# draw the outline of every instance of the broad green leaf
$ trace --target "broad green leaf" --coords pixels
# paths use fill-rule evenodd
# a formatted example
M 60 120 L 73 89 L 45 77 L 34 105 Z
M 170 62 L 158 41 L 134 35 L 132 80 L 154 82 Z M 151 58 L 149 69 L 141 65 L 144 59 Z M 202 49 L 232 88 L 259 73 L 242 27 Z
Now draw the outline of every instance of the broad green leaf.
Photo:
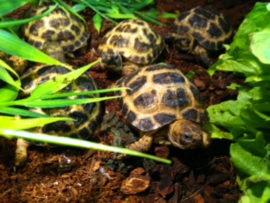
M 254 67 L 254 68 L 248 64 L 247 65 L 243 64 L 243 60 L 249 60 L 247 59 L 240 60 L 232 59 L 225 59 L 222 63 L 218 63 L 211 67 L 208 71 L 210 75 L 214 75 L 213 74 L 216 70 L 225 71 L 237 72 L 242 73 L 248 76 L 251 75 L 258 74 L 259 72 L 259 70 L 258 69 Z M 247 63 L 249 63 L 248 61 Z
M 95 14 L 93 18 L 93 22 L 96 29 L 99 34 L 102 26 L 103 21 L 100 15 L 99 14 Z
M 238 127 L 245 125 L 245 123 L 241 117 L 240 115 L 241 113 L 241 108 L 243 107 L 243 103 L 242 102 L 232 101 L 226 101 L 228 102 L 224 102 L 218 105 L 213 105 L 209 107 L 208 108 L 207 110 L 209 114 L 210 118 L 210 122 L 216 124 L 229 128 Z
M 67 146 L 85 148 L 92 149 L 100 151 L 108 151 L 127 154 L 127 155 L 131 155 L 150 159 L 168 164 L 170 164 L 173 162 L 170 160 L 161 158 L 147 154 L 125 148 L 122 148 L 110 146 L 93 142 L 65 137 L 55 136 L 50 135 L 33 133 L 25 131 L 20 131 L 10 130 L 6 128 L 0 128 L 0 135 L 3 135 L 9 138 L 14 138 L 16 135 L 16 138 L 21 138 L 33 141 L 39 142 L 43 142 L 60 145 Z
M 8 54 L 20 57 L 31 61 L 43 63 L 48 64 L 58 65 L 61 66 L 68 67 L 67 65 L 60 62 L 50 57 L 39 50 L 35 48 L 29 44 L 21 40 L 8 32 L 4 30 L 0 29 L 0 50 Z
M 251 43 L 250 47 L 251 51 L 261 62 L 266 64 L 270 64 L 270 37 L 269 39 L 270 34 L 270 30 L 265 30 L 263 31 L 254 33 L 250 35 L 251 37 Z
M 6 85 L 5 87 L 1 88 L 0 89 L 0 105 L 1 107 L 1 102 L 4 102 L 13 101 L 17 98 L 19 91 L 20 90 L 12 85 Z M 20 86 L 20 81 L 16 81 L 17 86 Z
M 31 117 L 50 117 L 50 116 L 42 114 L 37 113 L 22 109 L 18 108 L 10 107 L 1 107 L 1 102 L 0 104 L 0 113 L 10 115 L 20 116 Z
M 241 184 L 241 188 L 243 188 L 244 194 L 241 198 L 239 202 L 242 203 L 254 203 L 252 202 L 261 203 L 266 203 L 270 201 L 270 183 L 269 185 L 270 179 L 270 175 L 262 175 L 264 176 L 258 175 L 253 175 L 243 180 L 240 184 Z
M 11 129 L 15 130 L 24 129 L 29 129 L 34 127 L 41 126 L 54 122 L 59 121 L 72 121 L 72 119 L 68 118 L 61 117 L 45 118 L 33 118 L 23 119 L 19 117 L 12 117 L 4 116 L 0 116 L 0 128 Z
M 234 143 L 236 144 L 232 144 L 230 149 L 231 159 L 233 163 L 237 168 L 239 170 L 243 173 L 247 175 L 260 175 L 265 176 L 263 175 L 268 175 L 269 171 L 269 169 L 266 164 L 267 160 L 264 159 L 260 157 L 254 155 L 239 145 L 239 143 Z
M 72 72 L 62 75 L 58 77 L 54 80 L 50 80 L 38 86 L 32 93 L 31 97 L 37 97 L 41 95 L 45 95 L 54 93 L 62 89 L 68 85 L 73 81 L 75 80 L 91 67 L 100 62 L 98 61 L 96 61 L 92 63 L 76 70 L 73 70 Z
M 238 144 L 244 149 L 252 153 L 252 155 L 257 156 L 262 158 L 266 156 L 266 152 L 265 147 L 264 149 L 266 143 L 264 137 L 262 133 L 257 133 L 256 138 L 254 139 L 240 139 L 238 140 Z
M 208 130 L 206 131 L 211 133 L 211 138 L 216 139 L 224 139 L 233 140 L 234 137 L 233 136 L 230 132 L 225 132 L 225 131 L 220 129 L 216 126 L 212 124 L 207 124 L 206 126 L 205 124 L 205 129 Z

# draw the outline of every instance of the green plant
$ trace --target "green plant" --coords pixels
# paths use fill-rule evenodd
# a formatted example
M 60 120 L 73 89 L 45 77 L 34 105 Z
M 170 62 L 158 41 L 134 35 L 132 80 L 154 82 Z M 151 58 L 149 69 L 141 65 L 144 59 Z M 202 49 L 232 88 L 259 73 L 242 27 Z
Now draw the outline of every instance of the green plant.
M 246 16 L 237 33 L 232 44 L 227 49 L 227 53 L 222 56 L 218 63 L 213 66 L 209 71 L 212 75 L 216 70 L 225 71 L 231 71 L 245 78 L 245 86 L 233 84 L 229 88 L 240 90 L 237 100 L 233 101 L 227 101 L 217 105 L 210 106 L 208 110 L 212 124 L 211 128 L 213 138 L 221 139 L 225 138 L 234 141 L 230 148 L 231 159 L 233 163 L 237 168 L 239 184 L 244 193 L 240 201 L 243 203 L 265 203 L 270 202 L 270 147 L 269 143 L 270 139 L 270 65 L 270 25 L 268 20 L 270 17 L 270 3 L 257 3 L 251 13 Z

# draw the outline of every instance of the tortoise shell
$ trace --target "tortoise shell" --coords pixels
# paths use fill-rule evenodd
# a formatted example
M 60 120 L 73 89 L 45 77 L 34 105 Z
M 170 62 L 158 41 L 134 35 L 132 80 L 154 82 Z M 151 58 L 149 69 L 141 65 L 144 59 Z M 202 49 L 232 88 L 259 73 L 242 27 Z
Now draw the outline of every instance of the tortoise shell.
M 58 6 L 56 9 L 46 16 L 39 20 L 30 22 L 22 26 L 23 39 L 29 43 L 39 49 L 43 50 L 46 42 L 57 42 L 62 48 L 64 53 L 72 52 L 82 47 L 86 44 L 90 34 L 84 22 L 61 6 Z M 54 5 L 43 5 L 32 9 L 25 16 L 29 18 L 32 17 L 39 16 Z
M 97 52 L 101 57 L 103 53 L 116 53 L 121 55 L 124 60 L 137 64 L 145 65 L 153 63 L 162 51 L 164 47 L 164 43 L 162 38 L 146 21 L 140 20 L 131 19 L 127 20 L 121 22 L 104 36 L 99 45 Z
M 230 24 L 220 12 L 216 10 L 211 8 L 201 7 L 197 7 L 187 11 L 183 12 L 174 22 L 171 28 L 173 32 L 177 34 L 188 33 L 194 37 L 198 44 L 207 50 L 221 50 L 224 43 L 229 43 L 232 37 L 233 30 Z
M 39 133 L 43 133 L 76 138 L 84 139 L 88 139 L 93 138 L 94 133 L 97 128 L 100 121 L 102 110 L 101 105 L 98 101 L 98 103 L 89 103 L 80 105 L 76 105 L 59 108 L 46 108 L 48 109 L 32 108 L 30 109 L 31 111 L 47 115 L 54 117 L 69 117 L 75 120 L 73 121 L 61 121 L 53 123 L 40 127 L 34 129 L 35 132 Z M 63 67 L 51 65 L 39 65 L 28 69 L 21 78 L 22 82 L 22 87 L 25 91 L 20 94 L 20 97 L 23 98 L 29 96 L 36 87 L 41 84 L 48 80 L 52 80 L 71 71 Z M 90 91 L 98 89 L 92 77 L 88 74 L 84 74 L 72 82 L 61 91 L 61 93 L 77 92 Z M 71 98 L 91 98 L 99 95 L 89 95 L 87 96 L 77 96 Z
M 189 81 L 181 71 L 173 66 L 165 65 L 156 65 L 158 64 L 144 67 L 130 75 L 122 78 L 116 82 L 116 86 L 121 87 L 127 87 L 133 89 L 131 90 L 125 89 L 118 93 L 124 96 L 119 99 L 119 104 L 121 108 L 123 115 L 130 124 L 141 131 L 148 132 L 158 129 L 175 121 L 181 119 L 185 119 L 201 124 L 206 120 L 206 113 L 202 97 L 199 91 L 194 84 Z

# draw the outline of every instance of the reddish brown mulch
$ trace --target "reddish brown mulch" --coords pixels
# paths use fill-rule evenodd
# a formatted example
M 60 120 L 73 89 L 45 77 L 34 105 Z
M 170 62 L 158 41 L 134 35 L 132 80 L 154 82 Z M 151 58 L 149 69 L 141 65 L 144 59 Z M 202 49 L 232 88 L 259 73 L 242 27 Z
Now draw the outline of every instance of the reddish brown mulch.
M 129 202 L 188 203 L 198 203 L 237 202 L 241 194 L 236 179 L 236 171 L 230 160 L 229 151 L 230 142 L 223 140 L 214 140 L 209 148 L 205 150 L 194 150 L 188 151 L 154 145 L 149 153 L 173 160 L 173 165 L 168 165 L 133 157 L 122 161 L 110 161 L 114 154 L 71 148 L 56 148 L 32 146 L 29 149 L 28 161 L 23 166 L 15 168 L 14 161 L 15 141 L 0 138 L 0 202 L 6 203 L 27 202 L 36 203 L 44 202 L 48 203 L 55 202 L 85 202 L 89 203 L 104 202 Z M 232 74 L 218 72 L 211 78 L 205 69 L 195 62 L 194 57 L 181 54 L 171 46 L 168 54 L 164 53 L 159 60 L 178 67 L 186 74 L 191 71 L 195 72 L 194 80 L 208 105 L 216 104 L 226 100 L 236 98 L 237 93 L 225 87 L 234 82 L 242 82 L 242 78 L 236 78 Z M 253 8 L 255 1 L 235 0 L 219 1 L 193 0 L 187 1 L 165 0 L 157 0 L 157 10 L 164 12 L 178 13 L 196 6 L 210 5 L 223 13 L 233 25 L 235 32 L 247 13 Z M 100 36 L 92 26 L 93 11 L 87 10 L 83 14 L 87 21 L 92 34 L 91 44 L 86 53 L 68 61 L 71 65 L 82 66 L 95 60 L 96 56 L 91 52 L 91 48 L 96 48 L 102 36 L 111 28 L 113 24 L 105 22 Z M 90 71 L 100 88 L 106 88 L 118 78 L 118 76 L 108 77 L 105 72 L 94 69 Z M 113 133 L 100 133 L 101 140 L 105 143 L 113 144 Z M 106 101 L 106 108 L 108 112 L 118 111 L 117 103 L 113 101 Z M 163 34 L 167 32 L 167 28 L 155 26 L 158 31 Z M 162 20 L 168 26 L 172 20 Z

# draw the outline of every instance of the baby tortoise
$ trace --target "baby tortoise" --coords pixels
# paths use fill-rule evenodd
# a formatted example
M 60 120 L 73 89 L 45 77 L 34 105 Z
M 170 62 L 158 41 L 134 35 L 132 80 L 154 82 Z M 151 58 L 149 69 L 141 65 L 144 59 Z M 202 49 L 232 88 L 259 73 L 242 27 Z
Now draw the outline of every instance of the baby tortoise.
M 74 105 L 60 108 L 31 108 L 30 110 L 34 112 L 55 117 L 69 117 L 75 120 L 73 121 L 60 121 L 35 128 L 32 130 L 37 133 L 42 133 L 68 137 L 88 140 L 94 138 L 95 131 L 101 122 L 102 110 L 102 104 L 99 102 L 95 103 L 90 103 L 78 105 Z M 53 80 L 58 77 L 71 71 L 64 67 L 52 65 L 37 65 L 26 70 L 21 77 L 22 87 L 25 91 L 20 93 L 20 98 L 28 97 L 39 85 L 49 80 Z M 97 90 L 97 85 L 89 73 L 85 73 L 61 90 L 60 93 L 83 92 Z M 18 139 L 16 152 L 15 165 L 20 165 L 27 159 L 27 148 L 31 143 L 21 139 Z M 93 95 L 81 96 L 77 96 L 69 97 L 79 99 L 99 97 L 98 93 Z
M 64 53 L 70 53 L 86 45 L 88 39 L 90 35 L 88 29 L 82 20 L 77 17 L 71 13 L 61 6 L 59 6 L 48 15 L 36 21 L 30 22 L 22 26 L 23 37 L 25 41 L 29 43 L 35 47 L 47 53 L 51 42 L 57 43 L 62 49 Z M 27 18 L 34 17 L 40 15 L 46 11 L 54 5 L 43 4 L 45 5 L 32 8 L 26 15 Z M 59 56 L 51 56 L 54 58 L 58 59 Z M 61 61 L 64 59 L 59 59 Z
M 162 38 L 147 22 L 141 20 L 129 19 L 121 22 L 103 37 L 97 50 L 97 54 L 101 57 L 102 62 L 102 66 L 108 69 L 108 70 L 122 72 L 123 75 L 128 75 L 135 71 L 141 66 L 147 65 L 153 63 L 157 58 L 160 54 L 164 48 L 164 42 Z
M 123 115 L 126 120 L 131 126 L 140 131 L 141 136 L 140 140 L 127 146 L 127 148 L 143 152 L 148 151 L 153 141 L 163 145 L 171 145 L 183 149 L 190 149 L 200 147 L 207 147 L 210 143 L 210 138 L 208 134 L 202 130 L 202 126 L 207 120 L 207 115 L 201 94 L 194 84 L 190 82 L 180 70 L 172 66 L 156 64 L 144 67 L 140 69 L 128 76 L 122 78 L 116 82 L 116 87 L 127 87 L 134 90 L 123 89 L 119 94 L 122 96 L 118 101 Z
M 212 63 L 211 55 L 221 51 L 223 48 L 223 44 L 230 43 L 232 39 L 233 34 L 233 30 L 230 24 L 220 12 L 216 10 L 211 8 L 201 7 L 197 7 L 187 11 L 183 12 L 174 22 L 171 28 L 172 32 L 172 37 L 175 41 L 174 45 L 179 49 L 198 56 L 200 61 L 205 65 L 209 67 Z

